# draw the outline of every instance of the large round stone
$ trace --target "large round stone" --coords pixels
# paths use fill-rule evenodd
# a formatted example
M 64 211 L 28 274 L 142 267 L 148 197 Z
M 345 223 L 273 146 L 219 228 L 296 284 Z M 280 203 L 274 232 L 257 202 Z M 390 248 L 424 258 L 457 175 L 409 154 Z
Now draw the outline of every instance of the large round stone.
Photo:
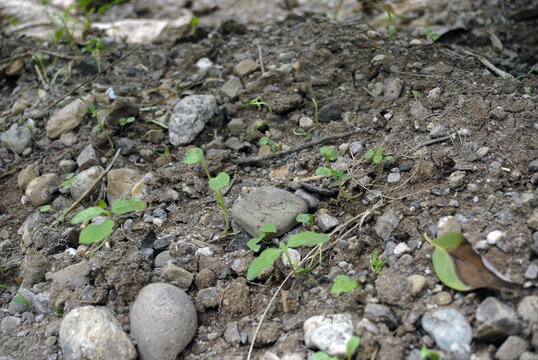
M 176 286 L 162 283 L 149 284 L 141 290 L 132 307 L 130 313 L 131 333 L 138 343 L 139 360 L 173 360 L 184 349 L 194 336 L 197 328 L 197 315 L 195 307 L 188 295 Z

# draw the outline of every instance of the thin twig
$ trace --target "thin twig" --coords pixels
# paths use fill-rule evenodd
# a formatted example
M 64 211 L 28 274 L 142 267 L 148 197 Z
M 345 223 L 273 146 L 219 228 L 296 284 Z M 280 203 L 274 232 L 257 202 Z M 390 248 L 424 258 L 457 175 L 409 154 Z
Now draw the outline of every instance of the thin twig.
M 291 149 L 257 157 L 248 157 L 244 159 L 236 160 L 232 160 L 235 164 L 240 165 L 245 165 L 260 166 L 265 161 L 298 152 L 305 149 L 318 145 L 325 142 L 339 138 L 346 137 L 351 135 L 358 134 L 364 130 L 359 129 L 343 133 L 337 134 L 329 136 L 306 143 Z
M 76 208 L 80 205 L 81 202 L 93 192 L 95 188 L 111 169 L 117 158 L 120 152 L 119 148 L 106 169 L 83 194 L 68 208 L 68 210 L 57 218 L 54 223 L 58 222 L 61 217 L 65 217 Z
M 45 109 L 46 112 L 58 104 L 58 103 L 66 98 L 82 87 L 90 83 L 98 77 L 103 74 L 123 60 L 132 54 L 143 46 L 142 43 L 128 52 L 123 56 L 109 65 L 101 71 L 95 74 L 82 83 L 78 85 L 63 96 L 54 102 Z

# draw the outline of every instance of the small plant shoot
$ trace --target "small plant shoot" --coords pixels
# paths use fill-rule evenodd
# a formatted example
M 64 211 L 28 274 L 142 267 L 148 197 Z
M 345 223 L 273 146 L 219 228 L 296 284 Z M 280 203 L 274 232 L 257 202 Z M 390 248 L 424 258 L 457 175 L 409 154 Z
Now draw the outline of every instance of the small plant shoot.
M 135 120 L 135 118 L 133 117 L 130 117 L 126 118 L 121 118 L 118 120 L 121 126 L 125 126 L 126 125 L 134 122 Z
M 115 224 L 113 217 L 113 215 L 125 214 L 131 212 L 144 209 L 148 206 L 145 202 L 131 198 L 121 198 L 114 202 L 109 210 L 106 203 L 102 201 L 100 202 L 99 206 L 90 207 L 81 211 L 75 215 L 71 221 L 72 224 L 77 224 L 92 220 L 100 215 L 105 214 L 106 218 L 101 224 L 88 224 L 81 232 L 79 238 L 79 243 L 87 244 L 100 243 L 92 252 L 90 256 L 93 257 L 94 253 L 105 243 L 113 232 Z
M 67 189 L 66 190 L 70 188 L 72 184 L 77 178 L 76 178 L 74 173 L 70 173 L 66 176 L 66 180 L 61 183 L 60 185 L 63 189 Z
M 319 127 L 323 128 L 324 126 L 319 122 L 318 115 L 318 106 L 317 102 L 313 96 L 312 98 L 311 98 L 314 105 L 315 111 L 315 122 Z
M 383 160 L 384 159 L 389 160 L 393 158 L 392 156 L 383 156 L 384 149 L 385 148 L 381 147 L 376 150 L 369 150 L 365 155 L 365 159 L 373 161 L 374 164 L 378 164 L 382 162 Z
M 370 257 L 370 269 L 376 273 L 378 275 L 381 271 L 384 265 L 385 265 L 385 260 L 387 260 L 383 257 L 378 257 L 379 251 L 375 250 Z
M 260 235 L 257 237 L 253 238 L 247 242 L 247 246 L 255 253 L 259 251 L 261 246 L 259 243 L 262 242 L 269 244 L 269 243 L 266 239 L 266 234 L 269 233 L 277 233 L 277 230 L 274 224 L 264 224 L 261 230 L 260 231 Z
M 296 216 L 296 221 L 303 224 L 305 227 L 309 225 L 311 230 L 314 231 L 314 224 L 313 219 L 314 221 L 315 214 L 300 214 Z
M 348 356 L 348 360 L 351 360 L 352 357 L 355 353 L 360 345 L 360 338 L 355 336 L 353 336 L 347 341 L 346 346 L 346 351 Z
M 316 175 L 321 175 L 325 177 L 332 177 L 337 184 L 340 192 L 345 199 L 349 201 L 355 198 L 360 195 L 351 196 L 347 194 L 342 185 L 342 182 L 347 179 L 351 178 L 351 175 L 345 174 L 344 170 L 337 171 L 333 170 L 331 165 L 331 161 L 336 160 L 338 156 L 337 152 L 333 148 L 328 146 L 323 146 L 320 150 L 321 155 L 324 156 L 327 166 L 328 167 L 319 167 L 316 171 Z
M 251 100 L 247 100 L 246 103 L 246 105 L 254 105 L 258 107 L 258 109 L 261 109 L 263 105 L 264 106 L 267 108 L 270 113 L 272 113 L 272 111 L 271 107 L 267 102 L 263 101 L 262 97 L 260 96 L 257 97 Z
M 433 350 L 431 350 L 425 347 L 422 347 L 421 350 L 421 360 L 442 360 L 442 356 L 437 352 Z
M 40 208 L 40 212 L 45 213 L 43 212 L 47 212 L 51 210 L 51 206 L 49 205 L 45 205 Z
M 222 192 L 222 189 L 228 185 L 230 181 L 230 178 L 228 174 L 224 172 L 219 173 L 216 178 L 212 178 L 206 165 L 204 159 L 204 154 L 202 149 L 198 148 L 190 148 L 185 154 L 184 163 L 190 165 L 200 163 L 204 170 L 207 176 L 209 181 L 209 185 L 210 189 L 214 192 L 217 200 L 217 203 L 222 210 L 224 216 L 225 222 L 225 228 L 223 232 L 219 235 L 219 241 L 227 234 L 229 227 L 229 221 L 224 199 Z
M 359 287 L 358 282 L 357 280 L 351 280 L 348 276 L 344 275 L 340 275 L 335 279 L 331 289 L 331 293 L 335 295 L 337 295 L 343 293 L 348 293 Z

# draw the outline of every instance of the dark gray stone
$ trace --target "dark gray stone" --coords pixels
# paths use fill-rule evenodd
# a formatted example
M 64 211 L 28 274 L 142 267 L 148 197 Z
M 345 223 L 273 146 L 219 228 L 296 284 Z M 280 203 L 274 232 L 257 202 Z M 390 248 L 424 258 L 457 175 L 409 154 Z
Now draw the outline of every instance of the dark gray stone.
M 341 109 L 339 104 L 335 102 L 322 106 L 318 113 L 318 119 L 320 122 L 327 123 L 331 121 L 337 120 L 340 119 L 341 115 Z

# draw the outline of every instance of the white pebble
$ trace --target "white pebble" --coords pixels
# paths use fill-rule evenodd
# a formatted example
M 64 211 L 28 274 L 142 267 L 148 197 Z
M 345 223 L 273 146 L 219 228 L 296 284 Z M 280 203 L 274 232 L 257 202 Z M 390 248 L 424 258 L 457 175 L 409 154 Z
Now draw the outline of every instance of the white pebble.
M 487 236 L 487 240 L 488 244 L 493 245 L 497 244 L 496 243 L 504 238 L 505 234 L 504 232 L 497 230 L 490 232 Z

